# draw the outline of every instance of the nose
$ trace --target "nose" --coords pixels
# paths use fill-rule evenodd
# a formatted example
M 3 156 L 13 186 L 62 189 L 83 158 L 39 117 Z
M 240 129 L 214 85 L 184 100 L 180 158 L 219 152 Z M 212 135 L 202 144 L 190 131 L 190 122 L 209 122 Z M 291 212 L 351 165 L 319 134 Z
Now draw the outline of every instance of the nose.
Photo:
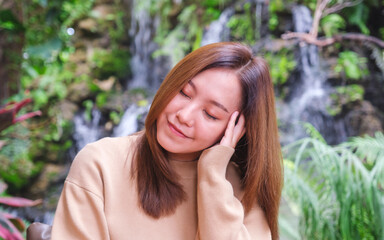
M 180 123 L 183 124 L 187 125 L 189 127 L 193 126 L 194 122 L 194 107 L 190 105 L 191 106 L 185 106 L 177 111 L 176 116 Z

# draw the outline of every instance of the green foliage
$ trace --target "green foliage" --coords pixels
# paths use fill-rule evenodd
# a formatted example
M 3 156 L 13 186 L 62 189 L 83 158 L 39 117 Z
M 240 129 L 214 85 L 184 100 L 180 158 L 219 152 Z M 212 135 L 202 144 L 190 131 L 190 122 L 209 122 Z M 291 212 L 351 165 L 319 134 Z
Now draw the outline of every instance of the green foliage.
M 106 79 L 111 76 L 116 76 L 120 78 L 126 76 L 129 70 L 127 66 L 129 61 L 129 52 L 125 50 L 119 49 L 110 50 L 102 49 L 96 49 L 93 55 L 91 63 L 92 65 L 92 73 L 95 78 L 100 79 Z
M 203 35 L 204 27 L 220 16 L 221 10 L 229 0 L 192 1 L 191 2 L 175 3 L 173 1 L 167 0 L 155 1 L 151 0 L 140 4 L 137 8 L 147 10 L 151 15 L 160 19 L 160 24 L 156 30 L 155 42 L 158 43 L 159 47 L 153 54 L 154 58 L 161 56 L 169 56 L 173 66 L 190 51 L 200 47 Z
M 361 79 L 368 74 L 368 71 L 366 63 L 367 62 L 366 58 L 362 57 L 359 57 L 359 56 L 356 52 L 350 51 L 339 52 L 338 64 L 336 65 L 334 70 L 338 73 L 342 72 L 347 79 L 357 80 Z
M 91 121 L 92 117 L 92 110 L 94 106 L 94 104 L 92 100 L 87 100 L 83 102 L 83 106 L 85 107 L 85 119 L 89 122 Z
M 274 85 L 278 85 L 277 86 L 285 84 L 289 76 L 294 68 L 295 68 L 296 64 L 294 57 L 293 52 L 288 49 L 284 48 L 277 52 L 276 53 L 270 52 L 266 52 L 264 56 L 270 67 L 270 71 L 271 75 Z
M 65 98 L 67 94 L 67 88 L 66 84 L 70 81 L 73 75 L 71 71 L 66 70 L 59 64 L 52 64 L 48 67 L 43 67 L 39 69 L 38 66 L 29 65 L 26 61 L 23 65 L 23 69 L 28 73 L 21 78 L 23 89 L 28 89 L 34 101 L 34 105 L 35 109 L 40 109 L 48 104 Z
M 353 7 L 345 9 L 346 15 L 346 19 L 348 19 L 348 23 L 353 26 L 354 25 L 358 27 L 363 34 L 369 35 L 370 31 L 366 24 L 368 20 L 369 14 L 369 8 L 364 3 L 360 3 Z
M 269 6 L 269 12 L 270 16 L 268 24 L 269 24 L 269 28 L 271 31 L 275 30 L 279 23 L 278 18 L 278 13 L 283 11 L 285 6 L 283 0 L 271 0 Z
M 269 22 L 268 20 L 269 29 L 272 31 L 276 30 L 277 26 L 280 24 L 279 21 L 279 15 L 287 13 L 291 10 L 292 5 L 301 4 L 302 4 L 308 7 L 309 9 L 314 10 L 316 7 L 317 0 L 305 0 L 301 1 L 293 0 L 270 0 L 269 3 Z
M 323 141 L 316 138 L 307 138 L 299 140 L 292 144 L 284 147 L 285 184 L 283 195 L 292 209 L 298 210 L 300 236 L 304 239 L 384 239 L 384 229 L 381 225 L 384 221 L 384 192 L 382 186 L 384 178 L 384 137 L 383 133 L 378 133 L 373 137 L 358 137 L 336 146 L 329 146 Z
M 113 123 L 116 125 L 120 123 L 122 116 L 122 112 L 120 113 L 113 111 L 111 111 L 109 116 Z
M 96 106 L 99 108 L 101 108 L 107 103 L 108 99 L 108 93 L 106 92 L 102 92 L 98 94 L 97 93 L 96 100 Z
M 330 96 L 332 100 L 332 104 L 329 106 L 327 106 L 328 113 L 333 116 L 337 115 L 337 114 L 341 113 L 342 109 L 343 106 L 351 102 L 360 101 L 362 101 L 364 97 L 364 89 L 361 85 L 355 84 L 351 84 L 349 85 L 343 86 L 339 86 L 334 88 L 335 92 L 330 95 Z
M 2 135 L 9 137 L 5 138 L 5 144 L 0 150 L 0 178 L 7 182 L 13 189 L 19 190 L 28 183 L 29 179 L 33 176 L 39 171 L 41 166 L 34 164 L 31 158 L 30 159 L 29 151 L 31 143 L 29 139 L 26 139 L 21 136 L 29 135 L 29 130 L 24 127 L 20 124 L 17 124 L 3 131 Z
M 15 33 L 24 31 L 25 30 L 23 25 L 14 15 L 11 10 L 7 9 L 4 10 L 0 9 L 0 30 L 4 29 Z
M 244 13 L 243 14 L 239 14 L 239 13 L 233 15 L 229 20 L 226 27 L 230 28 L 231 32 L 231 36 L 237 41 L 241 41 L 246 42 L 249 44 L 253 44 L 255 40 L 255 36 L 254 27 L 252 24 L 254 22 L 253 19 L 253 11 L 249 2 L 248 2 L 243 5 L 243 9 Z
M 383 27 L 379 29 L 381 39 L 384 39 L 384 27 Z
M 61 25 L 66 28 L 67 27 L 71 26 L 75 21 L 83 17 L 91 14 L 91 10 L 93 6 L 95 1 L 93 0 L 68 0 L 62 2 L 62 7 L 61 5 L 62 13 L 61 11 L 59 15 L 59 19 L 63 21 Z
M 324 32 L 327 37 L 331 37 L 337 33 L 341 30 L 345 29 L 346 23 L 344 19 L 338 14 L 330 14 L 321 19 L 321 26 Z
M 188 51 L 192 50 L 192 47 L 196 47 L 200 45 L 203 30 L 201 26 L 200 21 L 196 13 L 197 5 L 191 4 L 192 5 L 185 6 L 177 17 L 178 23 L 173 30 L 167 33 L 165 29 L 159 28 L 155 40 L 161 46 L 158 50 L 154 52 L 153 57 L 163 56 L 170 56 L 172 65 L 176 64 Z

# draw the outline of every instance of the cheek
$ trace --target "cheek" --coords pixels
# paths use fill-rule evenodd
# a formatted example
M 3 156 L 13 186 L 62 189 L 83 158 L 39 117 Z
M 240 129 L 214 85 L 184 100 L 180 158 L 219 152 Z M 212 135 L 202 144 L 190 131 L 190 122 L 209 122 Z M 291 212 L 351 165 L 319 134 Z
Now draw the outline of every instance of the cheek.
M 170 102 L 168 103 L 163 112 L 167 112 L 176 110 L 177 109 L 181 106 L 183 102 L 182 100 L 183 100 L 180 95 L 181 94 L 177 94 L 176 96 L 172 98 Z
M 226 123 L 222 123 L 218 124 L 219 123 L 214 124 L 210 123 L 205 123 L 207 124 L 202 124 L 202 126 L 198 129 L 200 129 L 199 133 L 200 133 L 202 138 L 204 138 L 206 142 L 209 142 L 209 144 L 213 144 L 219 141 L 220 141 L 224 134 L 226 129 Z

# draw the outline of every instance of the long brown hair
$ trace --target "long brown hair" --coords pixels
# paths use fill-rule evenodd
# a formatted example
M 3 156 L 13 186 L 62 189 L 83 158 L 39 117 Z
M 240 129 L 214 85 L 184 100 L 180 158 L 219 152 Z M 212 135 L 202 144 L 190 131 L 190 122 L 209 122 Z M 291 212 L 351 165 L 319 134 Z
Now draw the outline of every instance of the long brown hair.
M 235 153 L 231 160 L 237 163 L 242 173 L 241 179 L 244 187 L 244 196 L 242 201 L 245 211 L 249 211 L 256 201 L 264 211 L 274 240 L 278 238 L 278 214 L 283 180 L 281 151 L 279 142 L 276 116 L 275 111 L 273 87 L 267 63 L 261 58 L 253 57 L 251 49 L 239 43 L 226 42 L 207 45 L 194 51 L 181 60 L 167 75 L 155 96 L 145 122 L 145 131 L 139 140 L 133 165 L 133 173 L 137 178 L 137 183 L 140 205 L 148 215 L 157 218 L 171 214 L 175 211 L 176 207 L 186 199 L 186 195 L 179 181 L 178 175 L 173 170 L 166 158 L 166 152 L 157 141 L 156 120 L 173 97 L 182 89 L 185 84 L 199 73 L 210 68 L 225 68 L 234 70 L 242 86 L 242 111 L 246 120 L 246 134 L 237 144 Z

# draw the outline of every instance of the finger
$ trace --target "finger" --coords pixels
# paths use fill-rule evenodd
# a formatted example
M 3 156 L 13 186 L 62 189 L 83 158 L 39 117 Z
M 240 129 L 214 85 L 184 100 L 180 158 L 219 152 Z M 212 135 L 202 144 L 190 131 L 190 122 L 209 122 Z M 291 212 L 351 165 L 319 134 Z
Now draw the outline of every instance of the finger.
M 245 133 L 245 118 L 243 114 L 241 114 L 237 123 L 234 128 L 232 140 L 232 144 L 235 146 L 236 146 L 238 142 Z
M 232 142 L 235 125 L 237 116 L 239 115 L 239 112 L 235 111 L 231 116 L 226 128 L 224 135 L 220 143 L 221 145 L 232 146 Z

